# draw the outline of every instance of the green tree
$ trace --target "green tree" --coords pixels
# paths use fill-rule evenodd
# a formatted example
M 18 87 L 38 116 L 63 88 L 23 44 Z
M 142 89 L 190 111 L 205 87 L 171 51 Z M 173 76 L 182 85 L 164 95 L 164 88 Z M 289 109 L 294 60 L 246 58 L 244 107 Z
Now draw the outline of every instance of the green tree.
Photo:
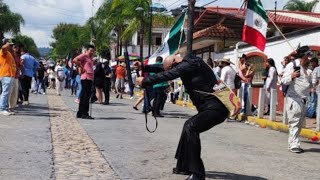
M 3 39 L 4 37 L 4 33 L 10 32 L 11 33 L 16 34 L 20 32 L 20 25 L 23 24 L 24 24 L 24 20 L 22 16 L 20 14 L 11 12 L 11 11 L 8 5 L 7 5 L 1 0 L 0 1 L 0 38 Z
M 310 12 L 312 11 L 315 4 L 319 2 L 320 1 L 316 0 L 310 2 L 306 2 L 302 0 L 289 0 L 283 8 L 285 10 L 295 11 Z
M 41 57 L 40 56 L 40 54 L 36 45 L 33 39 L 33 38 L 30 37 L 25 35 L 18 35 L 14 36 L 13 40 L 16 44 L 16 42 L 20 42 L 24 47 L 26 47 L 30 54 L 37 58 Z
M 148 37 L 148 30 L 143 30 L 149 28 L 140 28 L 143 27 L 148 27 L 150 23 L 150 15 L 148 15 L 149 9 L 152 1 L 148 0 L 115 0 L 111 1 L 105 1 L 102 5 L 98 10 L 94 18 L 96 22 L 94 23 L 95 37 L 95 43 L 99 52 L 99 49 L 104 50 L 109 47 L 111 42 L 116 42 L 118 45 L 118 55 L 122 54 L 121 50 L 122 48 L 122 44 L 126 44 L 129 40 L 130 41 L 134 33 L 135 33 L 141 29 L 142 37 Z M 167 26 L 171 26 L 174 22 L 174 18 L 170 16 L 158 14 L 153 15 L 153 20 L 152 24 L 155 25 L 164 27 Z M 136 11 L 136 7 L 142 7 L 144 11 Z M 115 37 L 110 35 L 113 31 L 118 35 Z
M 61 23 L 54 28 L 52 37 L 55 41 L 50 43 L 50 44 L 53 48 L 52 55 L 56 57 L 63 58 L 70 54 L 75 54 L 75 53 L 80 51 L 83 45 L 88 44 L 90 41 L 90 27 L 84 26 L 85 27 L 75 24 L 71 24 Z

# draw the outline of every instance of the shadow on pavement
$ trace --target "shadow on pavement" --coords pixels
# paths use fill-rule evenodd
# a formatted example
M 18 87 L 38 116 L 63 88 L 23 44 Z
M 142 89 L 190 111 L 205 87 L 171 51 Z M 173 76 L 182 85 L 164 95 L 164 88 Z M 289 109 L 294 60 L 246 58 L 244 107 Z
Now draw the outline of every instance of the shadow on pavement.
M 169 112 L 171 113 L 166 113 L 162 114 L 166 117 L 164 118 L 183 118 L 188 119 L 192 117 L 192 115 L 190 115 L 183 113 L 173 113 Z
M 206 178 L 218 179 L 231 180 L 268 180 L 265 178 L 254 176 L 252 176 L 237 174 L 225 172 L 208 171 L 207 170 L 206 174 Z
M 103 117 L 95 117 L 94 121 L 95 120 L 134 120 L 136 119 L 129 118 L 115 117 L 107 117 L 109 118 Z
M 309 152 L 314 153 L 320 153 L 320 149 L 318 148 L 311 148 L 309 149 L 304 149 L 304 152 L 307 153 Z

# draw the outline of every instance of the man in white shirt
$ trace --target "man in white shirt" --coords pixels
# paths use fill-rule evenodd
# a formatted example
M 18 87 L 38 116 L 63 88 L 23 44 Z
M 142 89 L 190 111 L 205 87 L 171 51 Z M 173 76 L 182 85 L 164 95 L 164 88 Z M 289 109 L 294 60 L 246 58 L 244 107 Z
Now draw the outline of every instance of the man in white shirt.
M 63 86 L 66 75 L 65 74 L 64 69 L 61 64 L 62 63 L 60 59 L 58 62 L 57 60 L 57 64 L 54 71 L 55 71 L 56 75 L 56 85 L 57 95 L 61 96 L 59 95 L 61 95 L 61 91 L 63 90 Z
M 297 153 L 301 153 L 304 151 L 300 147 L 300 142 L 299 137 L 303 123 L 304 123 L 306 115 L 306 103 L 310 92 L 311 78 L 309 74 L 308 76 L 307 69 L 307 65 L 311 58 L 312 52 L 308 46 L 302 46 L 297 51 L 296 59 L 292 62 L 287 65 L 284 71 L 283 77 L 281 78 L 281 82 L 285 85 L 289 85 L 288 89 L 286 93 L 286 109 L 288 121 L 289 129 L 288 147 L 290 152 Z
M 235 91 L 235 86 L 234 82 L 236 74 L 236 72 L 230 65 L 230 64 L 234 64 L 230 61 L 230 58 L 223 57 L 225 58 L 222 59 L 218 61 L 221 63 L 222 68 L 221 72 L 221 76 L 220 79 L 228 86 L 234 91 Z

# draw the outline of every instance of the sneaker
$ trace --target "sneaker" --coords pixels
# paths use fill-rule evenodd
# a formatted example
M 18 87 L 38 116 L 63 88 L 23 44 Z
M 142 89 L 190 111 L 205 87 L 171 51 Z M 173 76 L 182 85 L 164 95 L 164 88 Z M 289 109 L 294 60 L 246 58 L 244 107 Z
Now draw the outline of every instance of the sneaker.
M 0 111 L 0 114 L 3 115 L 7 116 L 12 115 L 11 113 L 6 110 L 2 110 L 4 111 Z
M 23 101 L 22 105 L 29 105 L 29 101 Z
M 80 100 L 79 99 L 75 99 L 75 101 L 74 102 L 78 104 L 79 104 Z
M 288 150 L 291 152 L 296 153 L 297 153 L 297 154 L 305 152 L 304 151 L 304 150 L 300 148 L 292 148 Z
M 84 119 L 94 119 L 94 118 L 88 115 L 82 115 L 81 118 Z
M 131 96 L 130 99 L 133 99 L 135 97 Z
M 44 92 L 41 94 L 46 95 L 46 93 Z

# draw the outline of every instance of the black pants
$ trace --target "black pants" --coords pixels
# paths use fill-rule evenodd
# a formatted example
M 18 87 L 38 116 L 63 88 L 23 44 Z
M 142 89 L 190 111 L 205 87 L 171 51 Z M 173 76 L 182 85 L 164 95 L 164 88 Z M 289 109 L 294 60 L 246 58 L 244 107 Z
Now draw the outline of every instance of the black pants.
M 163 109 L 164 104 L 166 99 L 166 91 L 167 87 L 157 87 L 159 88 L 154 88 L 154 98 L 153 103 L 154 113 L 155 115 L 159 115 L 160 113 L 161 108 Z
M 215 126 L 223 122 L 227 117 L 228 111 L 223 104 L 219 103 L 218 102 L 217 107 L 202 110 L 197 114 L 185 122 L 181 135 L 178 147 L 176 153 L 175 158 L 177 159 L 177 163 L 176 168 L 180 170 L 185 172 L 189 172 L 202 175 L 205 175 L 205 169 L 201 157 L 201 144 L 199 134 L 210 129 Z
M 87 80 L 81 80 L 82 90 L 80 95 L 80 99 L 79 108 L 77 113 L 77 117 L 81 117 L 83 115 L 87 116 L 88 114 L 89 116 L 89 103 L 91 94 L 91 90 L 93 82 L 94 81 L 89 80 L 85 79 Z
M 108 82 L 104 82 L 104 87 L 103 88 L 105 99 L 104 103 L 109 103 L 110 95 L 110 88 L 111 84 L 110 81 Z
M 32 77 L 31 77 L 24 75 L 24 76 L 21 82 L 22 91 L 23 99 L 24 101 L 28 101 L 29 95 L 29 91 L 31 87 L 31 85 Z

